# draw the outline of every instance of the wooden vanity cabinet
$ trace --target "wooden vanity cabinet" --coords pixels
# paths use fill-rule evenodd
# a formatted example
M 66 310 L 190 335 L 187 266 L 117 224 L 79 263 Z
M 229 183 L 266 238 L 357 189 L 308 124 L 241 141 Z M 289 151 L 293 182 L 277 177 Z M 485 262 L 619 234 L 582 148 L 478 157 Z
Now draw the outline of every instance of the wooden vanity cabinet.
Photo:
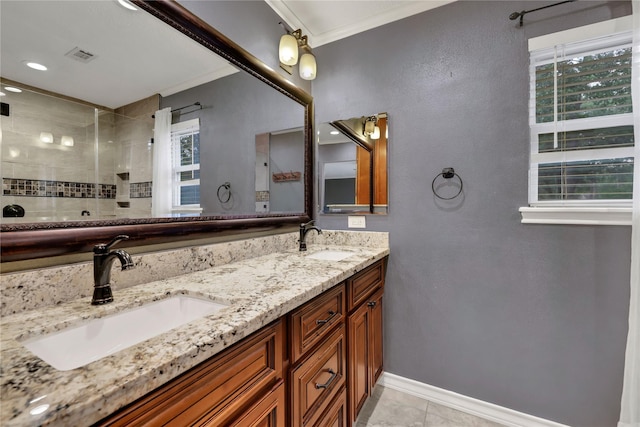
M 345 425 L 347 404 L 345 391 L 346 381 L 346 333 L 344 320 L 346 316 L 345 303 L 345 284 L 340 284 L 292 312 L 289 316 L 291 352 L 290 383 L 291 427 L 320 427 L 336 425 Z
M 268 393 L 251 407 L 242 415 L 228 424 L 231 427 L 281 427 L 286 425 L 286 407 L 285 388 L 284 380 L 280 380 L 278 384 L 272 391 Z M 219 424 L 209 424 L 216 427 Z
M 351 426 L 372 390 L 383 369 L 382 304 L 386 258 L 377 262 L 231 347 L 95 424 L 95 426 L 185 426 L 342 427 Z
M 96 426 L 154 426 L 159 425 L 184 426 L 217 426 L 221 425 L 256 426 L 285 426 L 286 408 L 284 377 L 285 351 L 285 323 L 280 320 L 268 326 L 219 354 L 195 367 L 161 387 L 97 423 Z
M 382 305 L 386 259 L 378 262 L 350 278 L 346 281 L 349 312 L 347 319 L 347 338 L 348 346 L 347 351 L 349 406 L 349 412 L 350 422 L 354 422 L 367 399 L 371 394 L 374 386 L 383 370 L 383 309 Z

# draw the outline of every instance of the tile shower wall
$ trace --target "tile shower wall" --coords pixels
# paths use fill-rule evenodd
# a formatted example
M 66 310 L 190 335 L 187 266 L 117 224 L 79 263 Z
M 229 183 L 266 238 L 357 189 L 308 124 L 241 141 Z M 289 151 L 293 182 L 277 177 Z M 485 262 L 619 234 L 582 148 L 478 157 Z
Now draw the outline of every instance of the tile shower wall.
M 111 150 L 103 151 L 97 164 L 94 157 L 95 133 L 95 111 L 92 107 L 23 89 L 21 93 L 7 92 L 2 101 L 10 104 L 10 116 L 2 116 L 0 124 L 3 132 L 2 157 L 2 178 L 24 180 L 38 180 L 50 182 L 81 184 L 97 183 L 107 185 L 115 185 L 113 174 L 101 174 L 113 161 Z M 9 195 L 1 194 L 1 205 L 14 204 L 21 205 L 25 210 L 25 218 L 2 218 L 3 223 L 14 221 L 58 221 L 80 219 L 82 211 L 97 212 L 108 207 L 113 201 L 105 199 L 58 197 L 36 197 L 24 195 L 18 195 L 9 188 Z M 45 143 L 40 140 L 40 132 L 50 132 L 54 139 L 52 143 Z M 70 147 L 61 145 L 61 136 L 73 137 L 74 145 Z
M 19 222 L 60 221 L 85 219 L 88 211 L 92 219 L 125 216 L 145 216 L 150 214 L 150 199 L 142 199 L 125 211 L 118 209 L 116 201 L 129 199 L 128 187 L 119 182 L 116 172 L 135 163 L 139 181 L 151 181 L 151 157 L 149 143 L 153 121 L 151 117 L 159 102 L 157 95 L 117 110 L 120 114 L 136 114 L 141 117 L 146 116 L 146 120 L 137 120 L 123 117 L 108 111 L 97 112 L 98 128 L 98 155 L 96 160 L 96 110 L 90 106 L 24 89 L 21 93 L 8 92 L 2 100 L 10 105 L 10 115 L 1 117 L 3 140 L 1 153 L 3 190 L 0 196 L 0 207 L 16 203 L 25 209 L 25 218 L 2 218 L 3 223 Z M 50 132 L 54 137 L 53 143 L 45 143 L 40 140 L 40 132 Z M 74 145 L 70 147 L 61 145 L 61 136 L 72 136 Z M 127 195 L 121 194 L 126 189 Z
M 117 177 L 120 181 L 116 201 L 116 217 L 151 217 L 151 183 L 153 174 L 152 161 L 152 141 L 154 121 L 152 115 L 159 109 L 160 99 L 159 95 L 155 95 L 127 105 L 115 110 L 115 131 L 119 152 L 115 166 Z

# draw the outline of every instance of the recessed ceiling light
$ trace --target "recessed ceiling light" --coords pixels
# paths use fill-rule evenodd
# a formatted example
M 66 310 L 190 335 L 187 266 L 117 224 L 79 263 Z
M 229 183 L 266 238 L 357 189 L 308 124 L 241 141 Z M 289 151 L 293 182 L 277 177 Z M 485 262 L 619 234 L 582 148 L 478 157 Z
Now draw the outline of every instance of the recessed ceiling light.
M 28 61 L 24 61 L 25 65 L 33 69 L 41 71 L 46 71 L 47 69 L 47 67 L 41 64 L 34 62 Z
M 22 91 L 21 89 L 14 87 L 9 86 L 5 86 L 5 90 L 16 93 L 21 93 Z
M 0 92 L 0 96 L 5 96 L 7 95 L 3 92 Z
M 338 135 L 339 133 L 338 131 L 334 130 L 329 133 L 332 135 Z
M 138 9 L 132 4 L 127 0 L 117 0 L 120 5 L 130 10 L 137 11 Z

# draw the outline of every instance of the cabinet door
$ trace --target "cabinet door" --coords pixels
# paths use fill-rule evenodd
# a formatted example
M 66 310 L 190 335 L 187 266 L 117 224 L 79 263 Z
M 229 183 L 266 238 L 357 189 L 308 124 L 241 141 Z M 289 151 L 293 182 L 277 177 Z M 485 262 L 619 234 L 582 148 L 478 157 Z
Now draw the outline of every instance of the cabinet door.
M 369 337 L 371 325 L 371 313 L 367 304 L 363 304 L 349 317 L 348 324 L 348 379 L 349 401 L 349 409 L 351 420 L 355 421 L 359 412 L 369 396 L 370 383 L 369 382 L 370 359 L 369 352 Z
M 371 374 L 371 388 L 373 388 L 383 371 L 383 308 L 382 304 L 383 296 L 383 292 L 381 289 L 371 298 L 367 304 L 370 310 L 371 325 L 369 337 L 370 362 Z

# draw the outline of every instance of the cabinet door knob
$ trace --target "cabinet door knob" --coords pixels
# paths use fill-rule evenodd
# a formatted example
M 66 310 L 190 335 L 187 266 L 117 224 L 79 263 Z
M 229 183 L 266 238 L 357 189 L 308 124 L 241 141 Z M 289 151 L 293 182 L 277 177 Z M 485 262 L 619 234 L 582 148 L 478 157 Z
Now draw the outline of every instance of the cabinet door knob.
M 371 301 L 369 302 L 368 302 L 367 306 L 370 307 L 375 307 L 377 303 L 376 301 Z
M 332 310 L 328 312 L 329 316 L 327 319 L 322 319 L 316 320 L 316 324 L 319 325 L 325 324 L 329 322 L 337 313 L 334 311 Z
M 328 369 L 328 371 L 331 375 L 331 376 L 326 383 L 322 384 L 317 384 L 316 382 L 315 387 L 317 389 L 324 389 L 328 388 L 333 381 L 334 381 L 338 374 L 331 369 Z

